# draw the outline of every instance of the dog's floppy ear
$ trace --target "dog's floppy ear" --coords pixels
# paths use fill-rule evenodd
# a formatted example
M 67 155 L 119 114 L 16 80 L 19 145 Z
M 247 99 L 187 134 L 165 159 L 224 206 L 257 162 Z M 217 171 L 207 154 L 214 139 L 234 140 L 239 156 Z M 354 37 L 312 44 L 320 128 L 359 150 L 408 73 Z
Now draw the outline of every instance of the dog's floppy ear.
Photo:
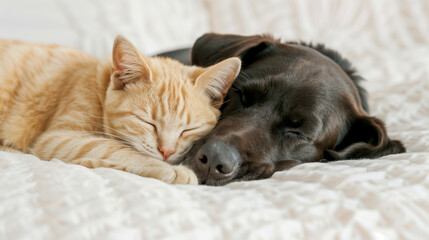
M 374 117 L 364 116 L 358 116 L 352 121 L 347 133 L 340 143 L 332 150 L 325 150 L 324 154 L 324 158 L 328 161 L 369 158 L 375 158 L 390 154 L 401 153 L 407 151 L 400 141 L 395 140 L 391 140 L 388 138 L 386 130 L 382 121 Z
M 243 36 L 227 34 L 206 33 L 197 40 L 192 48 L 191 55 L 191 62 L 193 65 L 197 65 L 205 67 L 212 65 L 225 59 L 232 57 L 240 57 L 242 61 L 243 66 L 247 65 L 259 53 L 271 45 L 275 40 L 268 36 L 255 35 L 253 36 Z

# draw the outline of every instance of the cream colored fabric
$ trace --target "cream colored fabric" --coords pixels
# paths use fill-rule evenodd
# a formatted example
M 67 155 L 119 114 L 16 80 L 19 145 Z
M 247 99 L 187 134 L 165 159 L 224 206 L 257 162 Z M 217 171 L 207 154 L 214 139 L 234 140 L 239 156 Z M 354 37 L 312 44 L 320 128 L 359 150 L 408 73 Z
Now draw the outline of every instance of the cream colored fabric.
M 268 32 L 288 40 L 308 40 L 325 43 L 348 57 L 367 80 L 364 84 L 368 90 L 372 114 L 385 120 L 390 137 L 403 141 L 408 149 L 408 153 L 383 157 L 376 160 L 344 161 L 326 164 L 316 163 L 304 164 L 287 171 L 276 173 L 271 179 L 230 184 L 223 187 L 191 186 L 176 186 L 110 169 L 87 169 L 83 167 L 65 164 L 59 161 L 43 162 L 33 156 L 0 152 L 0 239 L 294 239 L 428 239 L 429 229 L 429 1 L 382 0 L 374 1 L 325 1 L 301 0 L 297 1 L 239 0 L 191 1 L 79 1 L 77 7 L 66 1 L 54 1 L 64 7 L 57 7 L 52 1 L 45 1 L 47 8 L 54 11 L 39 12 L 44 6 L 29 0 L 18 0 L 29 9 L 18 8 L 13 1 L 0 0 L 0 37 L 53 41 L 70 45 L 100 56 L 104 50 L 108 53 L 113 35 L 118 31 L 130 37 L 146 53 L 192 44 L 196 37 L 207 30 L 246 34 Z M 64 22 L 51 20 L 65 18 Z

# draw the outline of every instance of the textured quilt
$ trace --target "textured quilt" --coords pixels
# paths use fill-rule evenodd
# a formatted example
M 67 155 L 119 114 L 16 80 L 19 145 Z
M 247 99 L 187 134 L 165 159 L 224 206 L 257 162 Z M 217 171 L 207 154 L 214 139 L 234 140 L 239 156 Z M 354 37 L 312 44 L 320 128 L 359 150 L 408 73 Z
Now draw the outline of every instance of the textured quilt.
M 46 40 L 69 45 L 100 56 L 102 51 L 109 52 L 113 32 L 117 29 L 136 33 L 130 38 L 147 52 L 189 45 L 204 31 L 249 34 L 268 32 L 287 40 L 304 40 L 325 43 L 351 60 L 366 80 L 363 85 L 368 89 L 371 114 L 384 120 L 390 137 L 404 142 L 408 153 L 387 156 L 373 160 L 364 159 L 327 163 L 312 163 L 300 165 L 286 171 L 276 173 L 271 179 L 234 183 L 221 187 L 169 185 L 159 181 L 105 168 L 93 169 L 63 163 L 55 159 L 49 162 L 42 161 L 31 155 L 0 152 L 0 239 L 253 239 L 429 239 L 429 1 L 405 1 L 395 0 L 373 1 L 268 1 L 248 0 L 184 1 L 180 4 L 163 1 L 92 1 L 87 8 L 65 7 L 66 1 L 49 2 L 34 7 L 30 15 L 25 15 L 18 5 L 33 1 L 0 1 L 0 37 L 38 40 L 31 36 L 22 35 L 26 27 L 31 34 L 44 26 L 50 26 L 42 31 L 50 32 L 61 28 L 62 33 Z M 141 23 L 142 11 L 153 17 Z M 54 11 L 40 13 L 36 11 L 47 8 Z M 21 13 L 22 19 L 18 21 L 14 11 Z M 66 16 L 66 21 L 51 21 Z M 34 26 L 25 25 L 24 21 L 33 22 Z

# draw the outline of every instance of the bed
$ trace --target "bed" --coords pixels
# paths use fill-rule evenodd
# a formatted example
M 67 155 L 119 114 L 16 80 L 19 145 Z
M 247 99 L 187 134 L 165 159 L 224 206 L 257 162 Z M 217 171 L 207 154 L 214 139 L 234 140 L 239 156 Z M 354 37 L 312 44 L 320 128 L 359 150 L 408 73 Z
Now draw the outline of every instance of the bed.
M 380 1 L 309 1 L 266 1 L 248 0 L 120 1 L 37 1 L 24 0 L 10 1 L 0 0 L 0 37 L 30 41 L 56 43 L 77 48 L 99 57 L 109 53 L 115 34 L 121 33 L 129 37 L 146 55 L 189 45 L 202 33 L 212 31 L 225 33 L 254 34 L 267 32 L 286 40 L 301 40 L 325 43 L 349 58 L 366 79 L 364 85 L 368 91 L 371 114 L 385 120 L 390 138 L 402 140 L 407 148 L 407 153 L 387 156 L 373 160 L 366 159 L 323 163 L 302 164 L 289 170 L 275 173 L 270 179 L 232 183 L 222 187 L 173 185 L 107 168 L 89 169 L 81 166 L 66 164 L 56 159 L 48 162 L 39 160 L 36 156 L 0 151 L 0 239 L 257 239 L 429 239 L 429 7 L 429 1 L 384 0 Z

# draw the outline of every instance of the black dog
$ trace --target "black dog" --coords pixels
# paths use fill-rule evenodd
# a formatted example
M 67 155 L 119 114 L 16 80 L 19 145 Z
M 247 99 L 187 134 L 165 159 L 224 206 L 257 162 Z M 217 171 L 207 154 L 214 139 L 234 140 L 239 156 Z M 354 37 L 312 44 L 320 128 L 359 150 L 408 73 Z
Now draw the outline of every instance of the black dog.
M 331 161 L 349 159 L 374 158 L 389 154 L 405 152 L 402 142 L 389 139 L 382 121 L 374 117 L 369 117 L 365 90 L 358 85 L 362 78 L 356 74 L 350 63 L 336 52 L 319 45 L 291 42 L 283 43 L 268 36 L 249 36 L 206 34 L 197 40 L 192 49 L 191 56 L 191 64 L 207 67 L 226 58 L 240 56 L 243 63 L 242 70 L 226 97 L 221 109 L 222 113 L 218 124 L 208 135 L 196 142 L 182 162 L 194 170 L 202 184 L 220 185 L 239 180 L 261 179 L 269 177 L 276 171 L 287 169 L 301 163 L 320 161 Z M 185 51 L 174 52 L 176 58 L 190 53 Z M 185 64 L 187 59 L 182 59 Z

